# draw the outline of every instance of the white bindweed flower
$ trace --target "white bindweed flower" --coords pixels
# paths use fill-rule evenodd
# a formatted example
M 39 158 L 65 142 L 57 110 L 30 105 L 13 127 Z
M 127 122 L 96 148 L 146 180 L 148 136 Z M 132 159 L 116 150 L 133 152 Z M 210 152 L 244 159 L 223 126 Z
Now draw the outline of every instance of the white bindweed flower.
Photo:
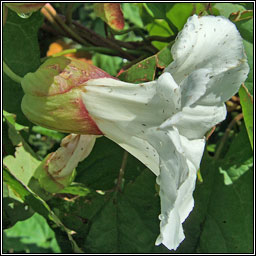
M 158 79 L 149 83 L 135 84 L 123 82 L 105 75 L 96 78 L 87 75 L 85 79 L 74 77 L 81 83 L 69 85 L 69 81 L 72 71 L 78 72 L 76 61 L 68 59 L 70 63 L 63 67 L 59 64 L 52 65 L 53 61 L 44 64 L 44 68 L 26 76 L 22 84 L 25 94 L 22 104 L 23 110 L 27 117 L 36 123 L 61 130 L 87 134 L 103 134 L 118 144 L 145 164 L 157 177 L 156 181 L 160 186 L 161 209 L 160 220 L 160 234 L 156 241 L 156 245 L 163 244 L 170 249 L 176 249 L 184 238 L 182 224 L 192 210 L 194 203 L 192 195 L 195 187 L 196 176 L 204 150 L 205 142 L 204 134 L 213 126 L 225 119 L 226 109 L 224 102 L 237 92 L 242 82 L 246 79 L 249 69 L 241 37 L 234 24 L 224 17 L 205 16 L 201 18 L 195 15 L 189 18 L 184 28 L 179 34 L 172 48 L 173 61 Z M 53 68 L 56 73 L 51 81 L 46 86 L 48 91 L 59 90 L 65 101 L 64 105 L 58 100 L 47 97 L 40 98 L 40 94 L 30 93 L 28 89 L 32 81 L 47 69 Z M 66 112 L 70 104 L 74 103 L 74 98 L 78 98 L 76 107 L 84 107 L 85 115 L 77 114 L 71 115 Z M 36 110 L 29 108 L 29 104 L 36 104 L 39 100 L 43 103 Z M 71 129 L 68 121 L 73 118 L 75 124 Z M 56 58 L 56 62 L 62 62 L 64 58 Z M 60 118 L 53 115 L 63 112 Z M 43 114 L 38 118 L 38 110 Z M 93 124 L 93 128 L 87 128 Z M 66 124 L 70 127 L 65 129 Z M 61 83 L 59 87 L 55 84 Z

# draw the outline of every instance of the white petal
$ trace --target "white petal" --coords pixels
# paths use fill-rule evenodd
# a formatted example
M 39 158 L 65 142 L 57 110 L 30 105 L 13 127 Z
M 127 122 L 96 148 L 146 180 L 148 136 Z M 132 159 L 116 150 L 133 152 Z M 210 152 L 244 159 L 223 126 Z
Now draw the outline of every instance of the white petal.
M 136 137 L 136 135 L 132 135 L 128 130 L 125 134 L 124 130 L 119 127 L 115 125 L 110 121 L 103 121 L 96 124 L 101 127 L 101 131 L 107 131 L 106 136 L 108 138 L 117 143 L 131 154 L 135 156 L 138 159 L 146 166 L 156 175 L 159 175 L 159 156 L 154 147 L 145 139 L 139 138 L 139 132 Z M 145 133 L 144 130 L 140 130 L 144 132 L 144 133 L 140 134 L 144 137 Z
M 188 21 L 184 28 L 180 33 L 177 40 L 172 48 L 172 53 L 174 60 L 166 69 L 165 72 L 170 72 L 173 76 L 176 82 L 180 84 L 181 90 L 181 111 L 168 119 L 161 125 L 161 129 L 168 129 L 173 126 L 177 127 L 180 133 L 190 139 L 202 138 L 207 131 L 212 127 L 225 119 L 226 115 L 226 110 L 223 103 L 237 92 L 241 84 L 246 78 L 249 71 L 249 68 L 244 50 L 242 39 L 234 24 L 224 17 L 218 17 L 210 16 L 198 17 L 195 15 L 188 19 Z
M 168 129 L 174 126 L 178 129 L 180 134 L 190 139 L 198 139 L 203 138 L 206 132 L 210 130 L 210 128 L 217 124 L 225 119 L 226 115 L 226 108 L 224 104 L 214 106 L 200 106 L 200 105 L 192 107 L 186 107 L 180 112 L 173 116 L 164 123 L 160 128 Z
M 217 78 L 221 75 L 211 78 L 210 78 L 208 69 L 200 69 L 195 71 L 187 77 L 181 82 L 181 111 L 172 116 L 162 123 L 160 127 L 162 129 L 169 129 L 174 126 L 174 127 L 178 128 L 180 134 L 190 139 L 202 139 L 206 132 L 212 128 L 212 127 L 225 119 L 226 115 L 226 108 L 223 103 L 223 95 L 227 94 L 221 91 L 221 80 Z M 236 78 L 236 72 L 232 77 Z
M 209 81 L 208 75 L 209 71 L 206 69 L 200 69 L 193 72 L 188 76 L 180 83 L 181 91 L 181 108 L 192 105 L 193 104 L 206 93 L 207 86 Z
M 161 210 L 161 214 L 158 218 L 161 220 L 160 227 L 160 234 L 156 242 L 157 245 L 163 243 L 168 249 L 176 249 L 184 238 L 182 224 L 189 214 L 195 204 L 192 195 L 195 187 L 196 175 L 197 169 L 200 163 L 204 149 L 205 141 L 201 139 L 199 140 L 189 140 L 184 137 L 180 136 L 175 128 L 167 133 L 162 131 L 155 136 L 164 142 L 162 147 L 156 149 L 160 156 L 160 174 L 157 178 L 157 181 L 160 186 Z
M 205 139 L 203 139 L 189 140 L 189 139 L 185 137 L 180 135 L 180 141 L 186 157 L 194 166 L 198 171 L 202 157 L 204 151 Z
M 169 73 L 164 73 L 157 81 L 140 84 L 134 84 L 122 82 L 117 80 L 108 78 L 89 80 L 85 88 L 85 92 L 82 97 L 85 105 L 91 116 L 97 124 L 101 131 L 109 138 L 117 143 L 142 162 L 157 175 L 159 174 L 159 158 L 151 144 L 147 136 L 147 131 L 153 127 L 157 127 L 170 116 L 176 113 L 180 110 L 180 89 L 174 81 L 172 77 Z
M 195 70 L 203 68 L 207 69 L 211 72 L 210 76 L 214 76 L 224 72 L 226 72 L 240 66 L 244 73 L 246 73 L 237 83 L 239 87 L 243 80 L 244 81 L 248 72 L 248 66 L 242 39 L 234 24 L 224 17 L 207 16 L 199 17 L 195 15 L 190 17 L 183 29 L 179 34 L 177 40 L 171 50 L 174 61 L 164 70 L 171 73 L 175 81 L 179 84 L 184 78 Z M 220 89 L 224 92 L 224 87 Z
M 209 106 L 216 105 L 223 103 L 237 93 L 241 85 L 246 79 L 247 75 L 249 71 L 249 68 L 247 63 L 241 62 L 241 65 L 237 66 L 234 66 L 234 67 L 215 75 L 211 75 L 209 72 L 209 80 L 206 87 L 207 87 L 205 94 L 196 102 L 196 104 L 201 105 L 205 105 Z

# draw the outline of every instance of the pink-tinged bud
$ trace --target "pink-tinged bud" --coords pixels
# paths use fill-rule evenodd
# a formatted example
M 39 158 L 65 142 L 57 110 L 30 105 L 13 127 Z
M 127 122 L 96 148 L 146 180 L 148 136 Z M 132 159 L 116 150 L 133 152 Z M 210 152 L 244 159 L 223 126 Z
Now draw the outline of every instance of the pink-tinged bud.
M 94 10 L 97 16 L 98 16 L 109 25 L 112 29 L 117 30 L 122 30 L 124 26 L 124 19 L 120 4 L 118 3 L 95 3 L 94 6 Z
M 5 5 L 13 11 L 14 11 L 18 14 L 28 14 L 36 11 L 43 7 L 46 4 L 44 3 L 5 3 Z
M 92 65 L 79 60 L 67 57 L 58 57 L 47 60 L 35 73 L 28 73 L 23 79 L 21 84 L 25 93 L 21 104 L 22 110 L 28 119 L 34 123 L 45 127 L 63 132 L 82 134 L 86 134 L 101 135 L 102 133 L 99 129 L 94 121 L 90 116 L 82 100 L 81 93 L 86 91 L 86 82 L 91 79 L 111 77 L 111 76 L 102 70 Z

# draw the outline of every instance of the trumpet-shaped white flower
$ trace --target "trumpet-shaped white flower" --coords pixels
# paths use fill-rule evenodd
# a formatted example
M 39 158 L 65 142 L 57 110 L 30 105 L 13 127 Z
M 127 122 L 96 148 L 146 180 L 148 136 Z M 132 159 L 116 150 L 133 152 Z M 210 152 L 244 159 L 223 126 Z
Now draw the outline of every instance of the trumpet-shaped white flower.
M 225 18 L 209 16 L 199 17 L 195 15 L 189 18 L 184 28 L 179 34 L 172 48 L 173 61 L 156 81 L 139 84 L 126 83 L 103 75 L 101 79 L 91 77 L 77 86 L 69 88 L 68 93 L 79 90 L 78 96 L 90 119 L 90 124 L 94 123 L 94 129 L 86 129 L 85 134 L 90 130 L 98 131 L 94 134 L 101 133 L 118 144 L 145 164 L 157 177 L 156 181 L 160 186 L 161 209 L 160 220 L 160 234 L 156 241 L 156 245 L 163 244 L 170 249 L 176 249 L 184 238 L 182 224 L 192 210 L 194 203 L 192 195 L 195 187 L 196 176 L 204 150 L 205 142 L 204 134 L 213 126 L 225 119 L 226 109 L 224 102 L 237 92 L 242 82 L 246 79 L 249 69 L 241 38 L 234 24 Z M 43 125 L 43 121 L 37 121 L 35 116 L 25 106 L 31 96 L 24 96 L 23 109 L 26 115 L 34 121 Z M 45 105 L 48 112 L 54 113 L 53 110 L 60 107 L 55 101 L 53 105 L 49 98 Z M 61 88 L 69 86 L 65 81 L 69 79 L 67 75 L 62 77 Z M 75 128 L 70 132 L 82 132 L 84 125 L 79 128 Z M 22 88 L 26 91 L 26 77 Z M 46 126 L 52 126 L 48 122 Z M 64 130 L 63 126 L 58 130 Z
M 172 48 L 172 55 L 174 60 L 165 70 L 158 80 L 144 84 L 136 85 L 105 78 L 87 81 L 86 91 L 83 95 L 83 101 L 87 109 L 101 131 L 109 138 L 117 143 L 140 160 L 157 175 L 157 182 L 160 186 L 161 207 L 160 224 L 161 233 L 157 239 L 156 244 L 162 243 L 170 249 L 176 249 L 184 237 L 181 223 L 185 220 L 192 209 L 194 204 L 192 195 L 195 185 L 196 175 L 204 149 L 205 142 L 204 135 L 210 128 L 225 119 L 226 109 L 224 102 L 237 92 L 242 82 L 246 79 L 248 72 L 247 60 L 244 52 L 242 40 L 235 26 L 227 19 L 220 17 L 202 17 L 192 16 L 188 21 Z

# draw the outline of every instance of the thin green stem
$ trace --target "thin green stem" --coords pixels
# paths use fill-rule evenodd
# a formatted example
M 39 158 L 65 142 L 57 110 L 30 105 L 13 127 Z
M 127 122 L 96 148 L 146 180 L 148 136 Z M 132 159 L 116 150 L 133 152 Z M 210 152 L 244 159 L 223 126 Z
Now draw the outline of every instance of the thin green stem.
M 55 57 L 63 56 L 63 55 L 72 53 L 76 53 L 77 51 L 77 49 L 68 49 L 57 53 L 50 56 L 47 56 L 40 59 L 41 62 L 43 62 L 50 58 Z
M 127 151 L 124 151 L 121 167 L 120 169 L 118 178 L 117 182 L 116 191 L 122 191 L 122 185 L 123 181 L 124 173 L 126 167 L 128 156 L 129 155 Z
M 3 63 L 3 70 L 6 75 L 14 81 L 20 84 L 21 84 L 22 79 L 23 78 L 13 72 L 8 66 L 5 62 L 4 60 Z
M 113 56 L 115 56 L 119 53 L 118 52 L 108 48 L 102 47 L 98 47 L 90 46 L 88 47 L 82 47 L 78 49 L 74 48 L 65 50 L 52 55 L 52 56 L 45 57 L 41 58 L 41 62 L 43 62 L 47 59 L 51 58 L 52 57 L 57 57 L 62 56 L 66 54 L 74 53 L 79 52 L 89 52 L 91 51 L 96 52 Z

